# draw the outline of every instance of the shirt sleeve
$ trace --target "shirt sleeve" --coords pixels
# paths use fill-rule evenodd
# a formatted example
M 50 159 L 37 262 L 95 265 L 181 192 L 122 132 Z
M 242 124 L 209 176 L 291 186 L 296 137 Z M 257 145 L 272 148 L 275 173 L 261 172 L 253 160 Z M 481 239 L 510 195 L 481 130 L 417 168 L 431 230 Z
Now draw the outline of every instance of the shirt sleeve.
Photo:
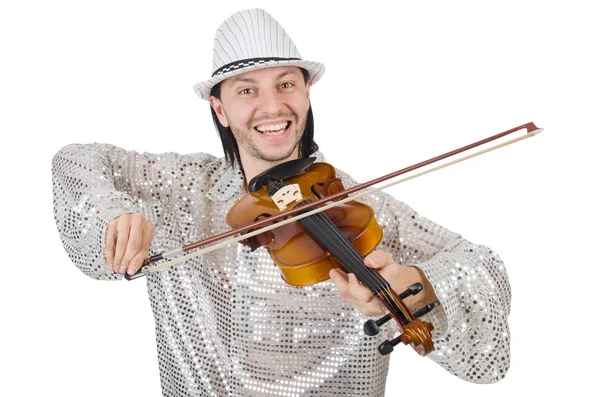
M 485 246 L 476 244 L 422 216 L 406 204 L 383 192 L 375 192 L 360 200 L 373 207 L 379 223 L 384 228 L 384 236 L 378 248 L 389 252 L 401 266 L 416 266 L 421 269 L 433 287 L 441 305 L 421 318 L 434 324 L 433 339 L 435 350 L 427 356 L 461 379 L 477 383 L 492 383 L 504 378 L 510 363 L 510 336 L 507 318 L 510 312 L 511 290 L 505 266 L 497 253 Z M 339 172 L 346 187 L 356 183 L 346 174 Z
M 95 279 L 118 279 L 122 276 L 109 271 L 105 263 L 105 233 L 108 222 L 122 214 L 140 212 L 155 225 L 155 236 L 160 225 L 165 222 L 166 212 L 176 173 L 176 168 L 181 156 L 175 153 L 153 154 L 128 151 L 111 145 L 97 144 L 75 144 L 64 147 L 52 159 L 52 169 L 54 212 L 56 224 L 65 249 L 73 263 L 85 274 Z

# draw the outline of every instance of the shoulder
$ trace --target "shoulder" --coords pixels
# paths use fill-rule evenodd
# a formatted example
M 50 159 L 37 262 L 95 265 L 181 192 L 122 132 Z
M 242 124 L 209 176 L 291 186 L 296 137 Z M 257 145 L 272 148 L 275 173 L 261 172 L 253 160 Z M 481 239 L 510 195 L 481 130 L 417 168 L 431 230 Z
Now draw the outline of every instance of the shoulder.
M 180 164 L 181 171 L 188 170 L 193 170 L 196 172 L 201 171 L 209 173 L 219 172 L 220 173 L 227 169 L 228 165 L 224 157 L 219 157 L 203 152 L 197 152 L 193 153 L 189 153 L 181 156 L 179 166 Z

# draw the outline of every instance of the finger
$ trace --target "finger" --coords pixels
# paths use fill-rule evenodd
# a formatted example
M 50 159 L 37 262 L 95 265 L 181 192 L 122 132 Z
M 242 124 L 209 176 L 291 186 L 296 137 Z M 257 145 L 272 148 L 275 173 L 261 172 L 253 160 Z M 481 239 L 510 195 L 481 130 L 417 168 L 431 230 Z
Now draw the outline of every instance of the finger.
M 120 217 L 117 227 L 117 236 L 115 254 L 113 266 L 116 273 L 120 270 L 121 263 L 126 250 L 129 238 L 130 225 L 128 216 Z
M 355 274 L 350 274 L 348 282 L 349 286 L 349 290 L 352 297 L 363 304 L 367 304 L 374 299 L 374 296 L 370 290 L 365 286 L 359 282 Z
M 121 262 L 121 265 L 119 269 L 119 273 L 124 274 L 131 261 L 140 251 L 142 247 L 143 236 L 145 219 L 141 214 L 135 214 L 130 217 L 130 225 L 129 236 L 125 253 Z
M 109 222 L 105 236 L 105 254 L 106 264 L 108 265 L 108 269 L 112 271 L 113 269 L 113 264 L 115 251 L 116 237 L 116 220 L 111 220 L 113 221 Z
M 380 268 L 385 266 L 389 264 L 395 263 L 395 262 L 391 255 L 387 251 L 381 250 L 376 250 L 367 255 L 364 260 L 365 265 L 372 268 Z
M 348 280 L 349 276 L 339 269 L 332 269 L 330 272 L 330 277 L 337 289 L 340 295 L 344 299 L 350 299 L 349 284 Z
M 355 298 L 350 301 L 361 313 L 367 316 L 372 316 L 379 315 L 385 312 L 385 308 L 369 288 L 360 283 L 355 275 L 351 274 L 349 278 L 349 286 L 351 293 Z
M 144 251 L 140 251 L 131 261 L 127 268 L 127 273 L 130 275 L 134 275 L 142 266 L 144 261 L 147 257 L 147 250 L 145 253 Z
M 340 283 L 347 284 L 348 282 L 348 276 L 346 273 L 339 269 L 332 269 L 330 272 L 330 276 L 335 285 L 335 283 Z
M 339 269 L 335 269 L 330 272 L 330 276 L 339 292 L 341 297 L 354 304 L 363 304 L 368 302 L 373 299 L 373 295 L 368 288 L 359 283 L 357 277 L 353 274 L 346 274 Z
M 144 228 L 143 235 L 142 243 L 140 252 L 132 259 L 127 269 L 127 274 L 131 275 L 135 274 L 143 264 L 143 260 L 144 261 L 148 255 L 149 249 L 153 236 L 154 228 L 153 224 L 146 220 L 146 227 Z
M 380 314 L 382 311 L 378 301 L 374 297 L 367 288 L 361 285 L 354 274 L 347 275 L 339 270 L 331 270 L 330 275 L 341 297 L 355 307 L 362 314 L 369 316 Z M 366 289 L 366 294 L 363 289 Z M 357 299 L 356 295 L 360 296 Z

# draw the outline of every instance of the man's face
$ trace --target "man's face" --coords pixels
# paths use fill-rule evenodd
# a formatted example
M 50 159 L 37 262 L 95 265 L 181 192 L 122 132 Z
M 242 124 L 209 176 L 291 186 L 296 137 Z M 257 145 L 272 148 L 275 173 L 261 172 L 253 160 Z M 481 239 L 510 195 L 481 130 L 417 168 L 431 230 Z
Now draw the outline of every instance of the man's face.
M 221 98 L 210 97 L 211 104 L 223 126 L 230 127 L 237 142 L 242 160 L 260 160 L 272 162 L 297 158 L 298 143 L 304 131 L 309 104 L 310 82 L 305 83 L 301 70 L 297 67 L 274 67 L 248 72 L 225 80 L 221 86 Z

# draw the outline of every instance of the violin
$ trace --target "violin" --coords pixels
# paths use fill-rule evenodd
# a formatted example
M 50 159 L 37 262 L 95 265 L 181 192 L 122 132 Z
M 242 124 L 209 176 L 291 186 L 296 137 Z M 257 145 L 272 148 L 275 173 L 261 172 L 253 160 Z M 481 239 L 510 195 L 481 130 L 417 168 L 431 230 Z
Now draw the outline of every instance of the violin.
M 402 335 L 400 339 L 384 342 L 379 348 L 380 354 L 388 354 L 393 350 L 393 346 L 401 341 L 412 346 L 419 354 L 425 355 L 434 349 L 431 338 L 432 324 L 418 320 L 411 313 L 386 280 L 375 270 L 364 265 L 364 257 L 378 246 L 383 236 L 383 230 L 376 220 L 373 209 L 368 205 L 355 201 L 351 201 L 241 241 L 253 250 L 264 246 L 278 267 L 285 282 L 294 286 L 305 286 L 329 279 L 329 270 L 339 268 L 348 273 L 354 273 L 359 281 L 369 289 L 389 311 L 389 315 L 377 321 L 369 320 L 364 327 L 368 335 L 377 335 L 380 325 L 392 318 L 396 320 Z M 335 168 L 328 163 L 314 163 L 315 158 L 303 158 L 278 165 L 254 177 L 248 185 L 249 194 L 244 197 L 231 208 L 226 217 L 228 225 L 235 228 L 272 217 L 290 208 L 296 208 L 345 190 L 340 179 L 336 177 Z M 422 288 L 422 284 L 410 287 L 402 296 L 416 295 Z M 440 303 L 436 301 L 420 310 L 418 316 L 424 315 Z
M 367 287 L 389 312 L 379 320 L 368 320 L 364 325 L 365 334 L 373 336 L 377 334 L 381 325 L 393 318 L 402 334 L 390 341 L 384 341 L 378 348 L 382 355 L 389 354 L 399 342 L 410 346 L 423 357 L 434 350 L 431 334 L 433 324 L 418 319 L 439 305 L 439 301 L 435 301 L 412 313 L 402 301 L 409 296 L 418 294 L 423 288 L 419 282 L 410 286 L 398 295 L 376 270 L 366 267 L 363 260 L 381 241 L 384 232 L 377 222 L 372 208 L 355 200 L 359 197 L 460 162 L 536 135 L 544 130 L 530 122 L 351 188 L 345 189 L 335 173 L 335 168 L 327 163 L 314 163 L 315 158 L 303 158 L 278 165 L 254 177 L 248 185 L 249 193 L 233 206 L 225 218 L 232 230 L 174 250 L 147 258 L 138 272 L 124 277 L 131 280 L 157 271 L 230 244 L 234 241 L 247 245 L 253 250 L 265 246 L 286 283 L 296 286 L 304 286 L 327 280 L 331 269 L 338 268 L 355 274 L 358 280 Z M 523 129 L 528 130 L 525 135 L 380 187 L 350 197 L 352 193 L 482 145 Z M 184 256 L 180 254 L 234 235 L 238 236 Z M 177 257 L 166 262 L 151 266 L 156 261 Z

